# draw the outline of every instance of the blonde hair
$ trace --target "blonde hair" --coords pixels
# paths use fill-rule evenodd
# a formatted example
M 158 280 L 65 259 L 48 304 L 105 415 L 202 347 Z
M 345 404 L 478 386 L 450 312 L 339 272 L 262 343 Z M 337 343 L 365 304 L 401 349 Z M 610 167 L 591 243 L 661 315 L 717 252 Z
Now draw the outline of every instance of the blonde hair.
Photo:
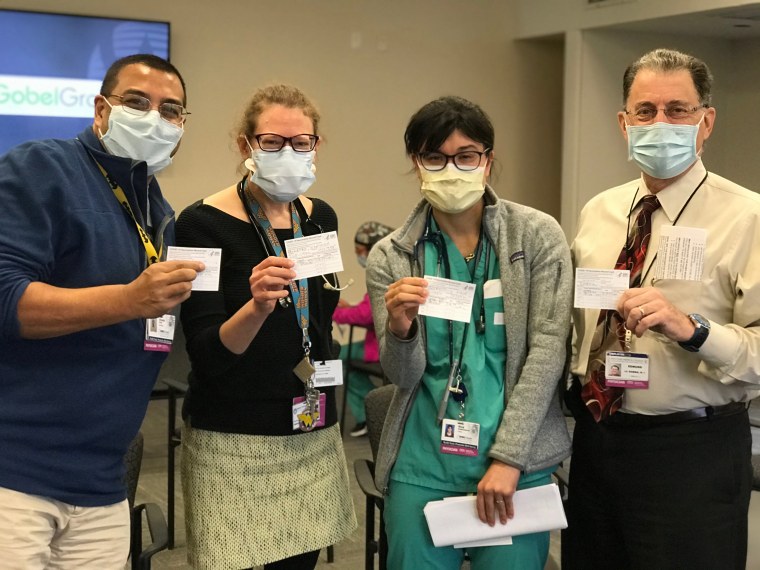
M 312 121 L 314 134 L 318 134 L 318 128 L 320 117 L 318 110 L 308 97 L 299 89 L 293 86 L 282 84 L 276 84 L 261 88 L 256 91 L 246 107 L 241 121 L 237 130 L 237 136 L 244 136 L 250 141 L 256 129 L 259 117 L 268 106 L 275 105 L 281 105 L 285 107 L 299 109 Z

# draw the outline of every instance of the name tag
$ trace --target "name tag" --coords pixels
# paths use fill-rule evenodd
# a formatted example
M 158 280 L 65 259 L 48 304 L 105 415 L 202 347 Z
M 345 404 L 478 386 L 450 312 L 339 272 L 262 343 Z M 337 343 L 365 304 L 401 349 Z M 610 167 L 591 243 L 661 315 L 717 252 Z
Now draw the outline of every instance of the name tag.
M 148 351 L 169 352 L 171 351 L 176 322 L 176 317 L 170 313 L 157 318 L 146 319 L 146 328 L 144 344 L 144 350 Z
M 460 421 L 447 419 L 443 419 L 441 429 L 441 443 L 440 450 L 442 453 L 468 456 L 477 456 L 479 443 L 479 424 L 474 422 Z
M 313 379 L 315 388 L 340 385 L 343 385 L 343 362 L 340 360 L 329 360 L 325 361 L 314 361 L 315 373 Z
M 647 389 L 649 385 L 649 359 L 648 355 L 643 353 L 621 352 L 608 351 L 606 354 L 605 365 L 605 384 L 608 386 L 619 387 L 631 389 Z

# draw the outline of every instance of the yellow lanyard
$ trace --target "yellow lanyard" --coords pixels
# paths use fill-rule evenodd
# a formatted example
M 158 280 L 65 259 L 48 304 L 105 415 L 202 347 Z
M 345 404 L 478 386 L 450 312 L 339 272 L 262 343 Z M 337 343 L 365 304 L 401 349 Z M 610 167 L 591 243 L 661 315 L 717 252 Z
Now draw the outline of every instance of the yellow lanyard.
M 160 260 L 162 252 L 162 249 L 157 252 L 148 235 L 137 220 L 124 192 L 121 188 L 97 161 L 96 162 L 101 172 L 111 188 L 115 196 L 133 220 L 143 243 L 146 253 L 149 265 Z

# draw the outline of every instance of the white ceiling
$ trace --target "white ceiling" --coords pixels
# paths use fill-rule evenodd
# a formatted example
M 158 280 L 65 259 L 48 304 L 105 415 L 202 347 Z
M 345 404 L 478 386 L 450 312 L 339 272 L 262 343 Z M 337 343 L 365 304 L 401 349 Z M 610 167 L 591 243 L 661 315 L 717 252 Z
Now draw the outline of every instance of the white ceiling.
M 716 38 L 733 39 L 740 39 L 760 37 L 760 3 L 735 8 L 723 9 L 690 14 L 635 22 L 612 26 L 610 28 L 630 31 L 667 33 L 693 35 Z

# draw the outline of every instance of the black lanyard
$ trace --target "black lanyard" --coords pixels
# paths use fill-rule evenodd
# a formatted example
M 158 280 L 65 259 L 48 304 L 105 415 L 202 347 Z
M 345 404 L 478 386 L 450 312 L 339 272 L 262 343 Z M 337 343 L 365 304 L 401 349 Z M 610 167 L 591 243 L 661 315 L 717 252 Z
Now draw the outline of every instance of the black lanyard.
M 630 220 L 639 190 L 637 186 L 637 189 L 632 200 L 627 219 L 626 244 L 626 266 L 630 269 L 631 263 L 630 256 L 630 252 L 628 248 L 628 244 L 630 228 Z M 704 183 L 708 175 L 707 171 L 703 178 L 689 196 L 684 204 L 679 211 L 671 226 L 671 227 L 675 227 L 678 221 L 694 196 Z M 657 259 L 657 251 L 655 254 L 646 270 L 642 272 L 640 284 L 643 285 L 648 274 Z
M 453 320 L 448 320 L 448 340 L 450 371 L 448 381 L 438 409 L 438 422 L 440 423 L 445 415 L 449 393 L 463 407 L 468 394 L 466 387 L 462 381 L 462 361 L 470 322 L 465 323 L 458 358 L 454 359 L 454 341 Z M 432 231 L 432 210 L 428 215 L 424 232 L 414 245 L 414 258 L 418 260 L 418 247 L 428 242 L 436 246 L 437 256 L 437 272 L 443 263 L 445 278 L 451 279 L 450 260 L 448 254 L 448 250 L 444 236 L 440 230 Z M 485 265 L 482 277 L 484 282 L 489 269 L 491 247 L 487 240 L 482 223 L 481 224 L 479 237 L 472 267 L 468 266 L 470 272 L 471 282 L 477 284 L 477 273 L 482 255 L 485 249 Z M 480 308 L 476 329 L 479 334 L 485 332 L 484 291 L 481 290 Z

